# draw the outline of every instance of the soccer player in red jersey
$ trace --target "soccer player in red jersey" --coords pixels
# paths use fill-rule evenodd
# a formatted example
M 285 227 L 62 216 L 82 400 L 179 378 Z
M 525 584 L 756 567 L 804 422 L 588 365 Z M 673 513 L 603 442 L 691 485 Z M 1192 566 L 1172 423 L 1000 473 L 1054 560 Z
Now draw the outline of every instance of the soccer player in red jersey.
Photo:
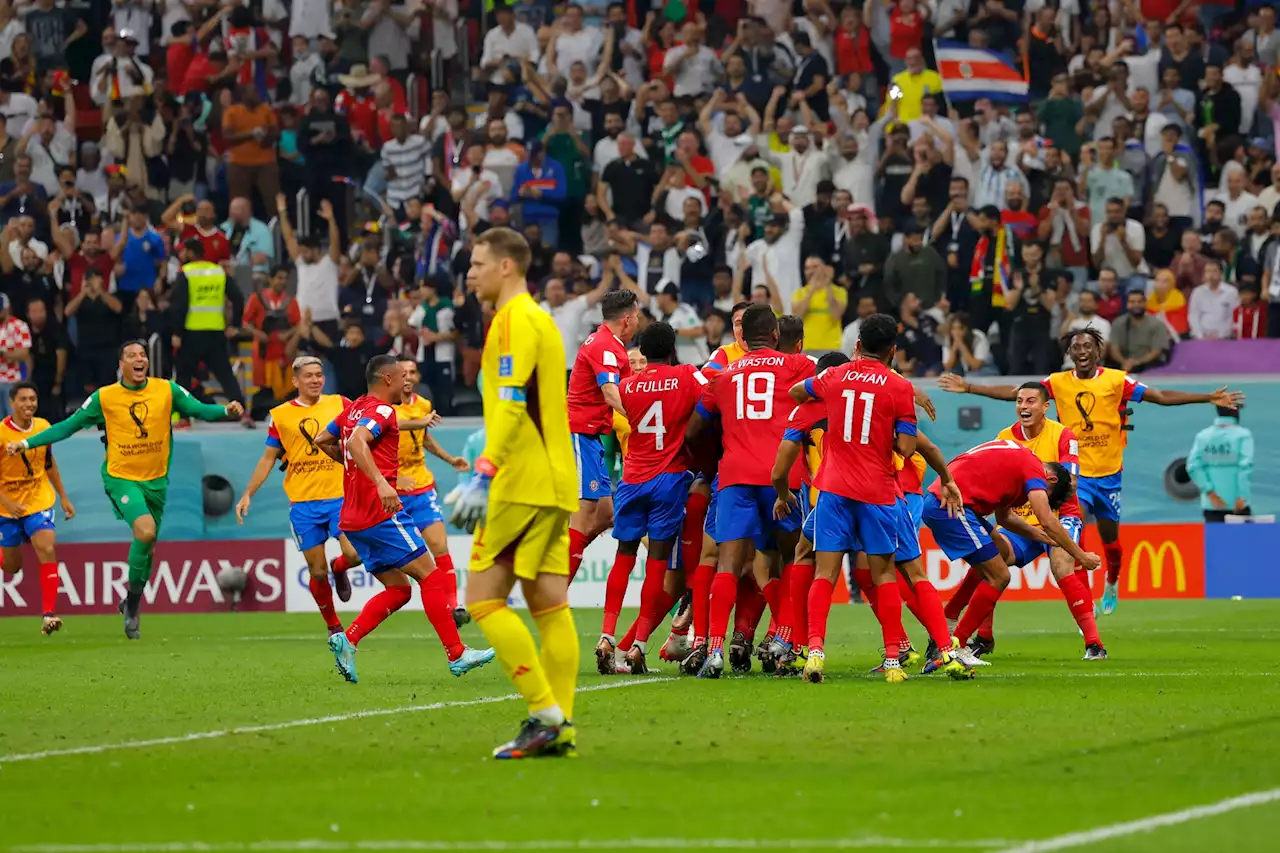
M 579 479 L 579 508 L 570 518 L 569 578 L 571 582 L 581 564 L 585 548 L 612 524 L 612 480 L 606 465 L 602 437 L 613 430 L 613 412 L 623 413 L 617 385 L 631 373 L 626 346 L 637 330 L 639 313 L 635 293 L 622 290 L 607 293 L 600 302 L 604 322 L 589 336 L 578 351 L 570 375 L 567 396 L 568 415 Z
M 915 453 L 917 428 L 912 384 L 889 368 L 896 351 L 897 322 L 887 315 L 877 314 L 862 320 L 855 361 L 794 385 L 789 393 L 795 402 L 824 401 L 828 427 L 824 435 L 823 462 L 814 481 L 820 492 L 814 510 L 814 545 L 818 568 L 809 603 L 811 622 L 830 606 L 831 589 L 847 551 L 864 551 L 876 588 L 877 614 L 882 626 L 886 654 L 883 664 L 885 679 L 891 683 L 901 683 L 906 677 L 898 661 L 897 649 L 904 632 L 901 621 L 902 602 L 898 588 L 894 556 L 899 547 L 900 513 L 894 452 L 908 459 Z M 825 660 L 822 634 L 811 634 L 804 673 L 806 680 L 817 683 L 823 679 Z
M 412 517 L 404 509 L 395 486 L 399 472 L 399 428 L 394 406 L 403 401 L 404 379 L 402 366 L 393 356 L 381 355 L 371 358 L 365 369 L 368 393 L 350 404 L 318 437 L 315 445 L 344 465 L 344 493 L 339 525 L 365 566 L 385 587 L 367 603 L 345 632 L 330 634 L 329 645 L 340 673 L 352 684 L 358 681 L 354 659 L 358 641 L 411 599 L 411 580 L 419 583 L 424 611 L 446 649 L 450 671 L 458 677 L 489 662 L 495 657 L 492 649 L 471 650 L 461 642 L 449 604 L 448 573 L 436 569 Z
M 953 514 L 939 499 L 939 484 L 935 482 L 925 496 L 923 520 L 930 528 L 939 547 L 950 560 L 964 559 L 983 576 L 953 634 L 962 646 L 957 655 L 963 664 L 973 666 L 977 660 L 967 645 L 970 636 L 987 619 L 1010 580 L 1009 567 L 992 535 L 994 530 L 986 517 L 994 515 L 1001 527 L 1034 541 L 1047 541 L 1059 547 L 1088 572 L 1100 566 L 1099 556 L 1082 551 L 1054 514 L 1070 499 L 1073 490 L 1070 472 L 1058 462 L 1042 462 L 1034 453 L 1011 440 L 998 440 L 979 445 L 952 460 L 949 467 L 964 499 L 963 512 Z M 1013 510 L 1027 503 L 1039 525 L 1038 529 L 1019 517 Z
M 615 498 L 614 537 L 620 542 L 607 589 L 602 636 L 596 652 L 599 673 L 614 673 L 614 632 L 626 589 L 626 580 L 634 567 L 641 539 L 647 535 L 648 547 L 638 626 L 633 644 L 625 657 L 632 674 L 646 673 L 646 644 L 653 629 L 675 602 L 675 594 L 663 590 L 673 549 L 681 530 L 691 480 L 684 443 L 686 425 L 708 382 L 696 366 L 675 364 L 676 336 L 672 326 L 658 321 L 640 335 L 640 350 L 649 363 L 641 372 L 624 379 L 618 389 L 628 422 L 634 426 L 623 462 L 623 475 Z M 615 577 L 623 579 L 621 584 L 614 584 Z
M 801 354 L 784 354 L 778 351 L 778 320 L 767 305 L 754 305 L 744 310 L 741 325 L 748 352 L 715 376 L 690 419 L 686 434 L 687 441 L 694 439 L 717 414 L 722 422 L 724 453 L 719 467 L 715 537 L 720 547 L 718 570 L 711 588 L 709 642 L 706 659 L 698 671 L 699 677 L 718 678 L 724 669 L 723 645 L 729 618 L 736 602 L 739 579 L 751 567 L 756 536 L 776 535 L 780 552 L 793 554 L 802 521 L 798 507 L 786 519 L 773 519 L 774 492 L 771 483 L 771 466 L 792 407 L 786 392 L 793 384 L 813 375 L 814 361 Z

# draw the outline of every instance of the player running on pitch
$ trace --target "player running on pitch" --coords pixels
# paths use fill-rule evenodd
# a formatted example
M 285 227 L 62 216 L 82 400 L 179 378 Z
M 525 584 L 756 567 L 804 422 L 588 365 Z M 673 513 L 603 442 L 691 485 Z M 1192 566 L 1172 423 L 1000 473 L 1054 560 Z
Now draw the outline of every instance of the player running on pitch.
M 626 346 L 637 329 L 639 312 L 634 292 L 623 290 L 608 292 L 600 301 L 603 323 L 584 342 L 579 349 L 570 374 L 567 396 L 567 406 L 578 476 L 579 504 L 570 521 L 570 582 L 580 566 L 586 547 L 612 524 L 612 478 L 605 462 L 604 436 L 613 430 L 613 413 L 622 411 L 618 393 L 618 383 L 631 372 Z
M 470 472 L 470 464 L 464 459 L 448 453 L 427 430 L 440 420 L 433 411 L 431 402 L 415 393 L 421 379 L 417 362 L 411 358 L 400 357 L 399 361 L 404 373 L 404 398 L 396 407 L 400 428 L 399 454 L 400 474 L 396 484 L 404 506 L 423 536 L 437 569 L 446 573 L 449 605 L 456 625 L 460 627 L 471 621 L 466 609 L 458 605 L 456 572 L 448 546 L 447 532 L 439 505 L 434 477 L 425 464 L 425 453 L 429 452 L 460 473 Z
M 720 547 L 717 571 L 711 586 L 709 642 L 706 659 L 698 671 L 699 677 L 718 678 L 724 670 L 723 641 L 737 597 L 739 578 L 752 569 L 756 538 L 776 534 L 780 552 L 793 555 L 802 520 L 798 506 L 785 519 L 775 519 L 771 469 L 792 405 L 787 394 L 789 387 L 813 374 L 814 362 L 802 353 L 784 354 L 778 351 L 778 320 L 767 305 L 753 305 L 744 311 L 741 324 L 748 353 L 715 375 L 690 419 L 685 440 L 694 441 L 706 424 L 718 416 L 722 422 L 724 453 L 719 466 L 715 538 Z
M 340 673 L 351 683 L 358 682 L 355 659 L 358 642 L 409 601 L 412 595 L 411 581 L 419 584 L 424 612 L 445 648 L 451 673 L 458 677 L 489 662 L 495 657 L 492 649 L 474 650 L 462 644 L 449 606 L 448 577 L 429 559 L 425 542 L 402 503 L 394 485 L 398 476 L 399 427 L 394 407 L 403 398 L 404 380 L 401 365 L 393 356 L 379 355 L 369 360 L 365 372 L 367 394 L 353 402 L 324 428 L 316 443 L 322 451 L 344 463 L 343 499 L 339 525 L 365 567 L 385 588 L 369 600 L 345 632 L 331 633 L 328 644 Z
M 11 576 L 23 571 L 22 544 L 30 541 L 38 560 L 43 634 L 50 635 L 62 628 L 62 620 L 56 614 L 59 580 L 55 546 L 54 504 L 56 495 L 67 521 L 75 517 L 75 508 L 67 496 L 58 467 L 49 448 L 29 450 L 0 459 L 0 547 L 3 551 L 3 571 Z M 37 388 L 32 382 L 14 383 L 8 392 L 12 414 L 0 421 L 0 441 L 6 445 L 48 428 L 49 421 L 34 416 L 38 406 Z
M 948 466 L 964 500 L 963 512 L 953 513 L 940 496 L 939 482 L 932 484 L 925 496 L 923 520 L 933 533 L 937 545 L 951 561 L 963 559 L 983 576 L 953 634 L 963 647 L 956 653 L 961 662 L 972 667 L 978 660 L 967 646 L 969 638 L 989 616 L 1010 580 L 1009 567 L 992 537 L 993 529 L 988 517 L 994 515 L 1000 527 L 1033 540 L 1048 541 L 1062 549 L 1086 570 L 1096 569 L 1101 561 L 1095 554 L 1084 552 L 1059 522 L 1056 513 L 1072 495 L 1071 473 L 1058 462 L 1043 462 L 1029 450 L 1010 440 L 1000 440 L 979 445 L 953 459 Z M 1028 504 L 1040 527 L 1033 527 L 1017 515 L 1013 509 Z
M 634 567 L 641 539 L 648 536 L 648 550 L 638 623 L 634 643 L 626 654 L 626 661 L 632 674 L 646 673 L 646 644 L 653 629 L 674 603 L 675 595 L 664 590 L 673 548 L 682 529 L 691 480 L 684 443 L 686 425 L 708 381 L 696 366 L 675 364 L 676 334 L 669 324 L 658 322 L 647 328 L 640 337 L 641 351 L 648 363 L 644 370 L 623 380 L 618 389 L 628 422 L 635 425 L 624 461 L 623 476 L 615 497 L 614 536 L 619 543 L 611 578 L 616 574 L 626 579 Z M 611 645 L 623 596 L 616 593 L 607 596 L 601 646 Z M 603 675 L 614 672 L 613 654 L 604 659 L 597 650 L 598 669 Z
M 1078 501 L 1095 520 L 1103 545 L 1107 569 L 1100 614 L 1112 614 L 1118 603 L 1118 583 L 1123 561 L 1123 549 L 1119 540 L 1123 455 L 1127 439 L 1129 404 L 1147 401 L 1163 406 L 1206 403 L 1235 409 L 1244 402 L 1244 395 L 1224 387 L 1207 394 L 1149 387 L 1121 370 L 1100 367 L 1106 343 L 1096 329 L 1086 328 L 1070 333 L 1064 342 L 1075 369 L 1052 374 L 1041 381 L 1056 405 L 1057 420 L 1075 433 L 1079 441 L 1080 472 L 1078 479 Z M 940 377 L 939 386 L 954 393 L 968 393 L 1000 400 L 1015 401 L 1017 386 L 973 383 L 951 374 Z
M 1106 660 L 1107 654 L 1100 638 L 1094 613 L 1087 571 L 1076 568 L 1074 560 L 1062 549 L 1002 528 L 998 533 L 1008 545 L 1002 551 L 1013 566 L 1024 567 L 1048 552 L 1051 571 L 1085 639 L 1085 660 Z M 996 439 L 1013 441 L 1031 451 L 1043 462 L 1058 462 L 1075 477 L 1079 469 L 1076 434 L 1058 422 L 1046 417 L 1049 405 L 1048 392 L 1040 382 L 1028 382 L 1019 387 L 1015 404 L 1019 420 L 999 433 Z M 1083 522 L 1079 503 L 1074 493 L 1058 511 L 1059 522 L 1079 545 Z M 979 573 L 970 570 L 946 607 L 948 619 L 957 619 L 979 581 Z M 969 644 L 979 658 L 994 649 L 994 639 L 989 618 L 978 630 Z M 1039 525 L 1029 504 L 1014 508 L 1014 513 L 1033 526 Z
M 106 453 L 102 469 L 102 481 L 116 517 L 129 524 L 133 537 L 128 556 L 128 592 L 118 607 L 123 616 L 125 634 L 128 639 L 139 639 L 142 593 L 153 569 L 154 551 L 167 499 L 169 465 L 172 457 L 172 415 L 209 421 L 238 418 L 244 413 L 241 403 L 233 401 L 223 406 L 201 403 L 173 381 L 150 378 L 146 343 L 132 340 L 119 347 L 119 382 L 96 390 L 71 417 L 23 440 L 6 443 L 8 456 L 61 441 L 90 426 L 105 426 Z
M 494 758 L 507 759 L 576 755 L 576 733 L 572 722 L 580 647 L 568 600 L 569 560 L 569 515 L 578 509 L 578 481 L 566 408 L 564 346 L 555 323 L 529 296 L 525 279 L 532 255 L 524 237 L 509 229 L 495 227 L 476 239 L 467 280 L 470 287 L 496 310 L 482 354 L 483 393 L 486 446 L 456 502 L 451 522 L 475 533 L 466 591 L 469 612 L 495 649 L 505 670 L 526 702 L 529 716 L 514 739 L 494 749 Z M 541 656 L 524 621 L 506 604 L 517 580 L 542 639 Z M 617 318 L 618 304 L 607 307 L 605 316 Z
M 307 564 L 309 575 L 309 589 L 330 634 L 344 630 L 332 600 L 335 587 L 340 600 L 348 602 L 353 591 L 345 569 L 334 569 L 332 587 L 329 580 L 330 567 L 325 554 L 325 543 L 331 538 L 338 539 L 348 557 L 347 566 L 356 554 L 339 530 L 343 491 L 343 467 L 315 445 L 323 429 L 341 413 L 349 402 L 339 395 L 325 395 L 323 365 L 319 358 L 304 355 L 296 358 L 292 364 L 293 383 L 298 392 L 297 398 L 272 408 L 264 451 L 235 508 L 238 523 L 242 524 L 249 511 L 253 497 L 269 477 L 273 468 L 283 460 L 284 479 L 283 488 L 290 501 L 290 525 L 295 541 Z

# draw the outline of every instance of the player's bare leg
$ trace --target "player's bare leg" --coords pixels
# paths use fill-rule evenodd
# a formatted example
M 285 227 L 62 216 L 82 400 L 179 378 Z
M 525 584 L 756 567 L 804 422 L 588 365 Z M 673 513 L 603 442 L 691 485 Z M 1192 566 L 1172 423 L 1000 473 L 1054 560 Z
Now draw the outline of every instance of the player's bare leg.
M 1064 549 L 1055 546 L 1050 551 L 1049 557 L 1051 570 L 1067 605 L 1081 632 L 1085 643 L 1085 660 L 1105 660 L 1108 656 L 1099 634 L 1091 596 L 1087 581 L 1088 573 L 1082 569 L 1077 571 L 1075 561 Z
M 1103 547 L 1106 572 L 1103 596 L 1098 611 L 1098 615 L 1110 615 L 1115 611 L 1118 601 L 1119 578 L 1121 573 L 1123 561 L 1123 547 L 1120 541 L 1120 527 L 1118 522 L 1112 519 L 1096 518 L 1095 522 Z
M 330 569 L 323 544 L 312 547 L 303 552 L 309 575 L 309 590 L 325 623 L 330 635 L 341 632 L 343 627 L 335 608 L 333 598 L 335 589 L 330 584 Z M 348 589 L 348 599 L 350 595 L 350 583 L 346 580 L 345 572 L 334 573 L 335 585 L 338 577 L 342 577 Z
M 340 535 L 338 539 L 342 554 L 332 560 L 329 567 L 333 575 L 334 585 L 334 590 L 342 602 L 350 601 L 352 590 L 350 581 L 346 574 L 349 569 L 360 566 L 362 562 L 354 548 L 347 539 L 345 535 Z
M 459 605 L 457 590 L 457 575 L 448 546 L 447 530 L 443 522 L 437 521 L 421 531 L 436 570 L 444 572 L 448 580 L 442 582 L 446 590 L 449 606 L 456 626 L 460 628 L 472 620 L 465 607 Z
M 739 580 L 751 564 L 754 553 L 754 545 L 751 539 L 739 539 L 721 543 L 719 551 L 719 564 L 711 585 L 709 608 L 709 633 L 706 659 L 698 671 L 698 678 L 719 678 L 724 668 L 724 657 L 723 648 L 731 614 L 737 601 Z

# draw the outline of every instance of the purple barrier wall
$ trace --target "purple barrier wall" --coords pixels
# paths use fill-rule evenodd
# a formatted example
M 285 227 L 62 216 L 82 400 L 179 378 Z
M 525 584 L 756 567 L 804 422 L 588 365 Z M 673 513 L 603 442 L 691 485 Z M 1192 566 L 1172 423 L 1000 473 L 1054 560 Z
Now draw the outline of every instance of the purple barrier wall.
M 1175 346 L 1170 364 L 1144 373 L 1151 376 L 1274 373 L 1280 370 L 1280 339 L 1257 339 L 1234 341 L 1182 341 Z

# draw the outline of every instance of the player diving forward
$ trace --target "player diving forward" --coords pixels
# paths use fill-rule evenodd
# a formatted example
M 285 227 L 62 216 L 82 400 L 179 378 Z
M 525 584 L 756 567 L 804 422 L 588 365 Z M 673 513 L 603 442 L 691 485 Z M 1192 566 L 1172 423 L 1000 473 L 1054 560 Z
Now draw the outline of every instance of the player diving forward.
M 475 533 L 466 590 L 468 610 L 495 649 L 502 666 L 526 702 L 529 716 L 514 739 L 494 749 L 494 758 L 507 759 L 576 755 L 576 734 L 572 721 L 579 660 L 578 638 L 568 602 L 570 514 L 578 509 L 578 481 L 566 407 L 564 346 L 555 323 L 530 297 L 525 281 L 532 254 L 525 239 L 512 229 L 495 227 L 475 240 L 467 284 L 496 310 L 482 354 L 483 397 L 486 444 L 458 498 L 451 522 Z M 527 626 L 506 603 L 517 579 L 543 642 L 540 656 Z
M 133 538 L 128 554 L 128 592 L 118 607 L 123 616 L 125 634 L 128 639 L 139 639 L 142 594 L 153 569 L 154 551 L 166 504 L 169 466 L 172 455 L 172 415 L 209 421 L 241 417 L 244 407 L 235 400 L 223 406 L 200 403 L 175 382 L 150 377 L 146 343 L 131 340 L 119 347 L 119 382 L 96 390 L 72 416 L 23 440 L 7 442 L 6 451 L 9 456 L 66 439 L 86 427 L 101 425 L 105 428 L 106 451 L 102 471 L 103 485 L 117 518 L 129 524 Z
M 330 634 L 339 633 L 343 628 L 333 602 L 334 588 L 342 601 L 350 600 L 352 589 L 345 569 L 334 569 L 332 588 L 329 581 L 330 569 L 325 553 L 325 543 L 331 538 L 338 539 L 349 562 L 356 554 L 339 529 L 343 499 L 343 467 L 317 447 L 317 440 L 323 429 L 341 413 L 349 403 L 340 395 L 325 395 L 323 365 L 319 358 L 304 355 L 296 358 L 292 364 L 293 383 L 298 392 L 297 398 L 272 408 L 264 451 L 235 507 L 237 522 L 242 524 L 249 511 L 252 498 L 269 477 L 274 466 L 283 459 L 285 474 L 283 488 L 290 501 L 289 519 L 294 539 L 307 564 L 309 575 L 309 589 Z
M 979 661 L 966 645 L 973 633 L 989 616 L 1010 580 L 1009 567 L 992 537 L 993 529 L 987 517 L 993 515 L 1002 528 L 1033 541 L 1048 541 L 1061 548 L 1087 571 L 1098 567 L 1100 560 L 1095 554 L 1084 552 L 1059 522 L 1056 513 L 1072 495 L 1071 473 L 1058 462 L 1042 462 L 1035 454 L 1013 441 L 999 440 L 979 445 L 953 459 L 948 466 L 965 502 L 962 513 L 952 513 L 941 496 L 939 482 L 933 483 L 925 496 L 923 518 L 943 553 L 952 561 L 963 559 L 983 576 L 953 634 L 963 647 L 958 652 L 959 660 L 970 667 Z M 1040 526 L 1035 528 L 1013 511 L 1026 503 Z
M 323 429 L 315 444 L 344 466 L 343 499 L 339 524 L 365 568 L 383 584 L 384 589 L 369 600 L 345 632 L 332 633 L 328 641 L 339 672 L 352 684 L 358 681 L 354 657 L 359 641 L 408 602 L 412 595 L 411 581 L 419 583 L 424 612 L 445 648 L 451 673 L 458 677 L 489 662 L 495 657 L 492 649 L 475 650 L 463 645 L 449 605 L 448 578 L 428 557 L 426 545 L 397 493 L 399 432 L 394 406 L 403 399 L 404 379 L 400 363 L 393 356 L 379 355 L 369 360 L 365 372 L 368 393 L 353 402 Z
M 56 495 L 67 521 L 75 517 L 75 508 L 67 496 L 58 467 L 49 448 L 39 448 L 0 458 L 0 546 L 3 550 L 3 571 L 11 576 L 23 571 L 22 544 L 30 541 L 38 560 L 43 634 L 50 635 L 62 628 L 62 621 L 56 614 L 59 581 L 55 545 L 54 504 Z M 34 417 L 39 403 L 36 386 L 32 382 L 18 382 L 8 392 L 12 414 L 0 421 L 0 441 L 6 445 L 50 427 L 46 419 Z
M 1063 341 L 1075 368 L 1048 376 L 1041 381 L 1056 405 L 1057 420 L 1075 433 L 1079 441 L 1080 473 L 1078 479 L 1078 502 L 1094 517 L 1106 556 L 1107 572 L 1100 612 L 1108 616 L 1118 605 L 1118 583 L 1123 561 L 1123 549 L 1119 540 L 1123 455 L 1127 439 L 1129 404 L 1147 401 L 1163 406 L 1206 403 L 1235 409 L 1244 402 L 1244 394 L 1223 388 L 1208 394 L 1153 388 L 1128 375 L 1125 371 L 1100 367 L 1106 344 L 1099 333 L 1090 327 L 1070 333 Z M 1016 401 L 1017 386 L 973 383 L 951 374 L 940 377 L 939 386 L 951 392 L 973 394 L 999 400 Z

